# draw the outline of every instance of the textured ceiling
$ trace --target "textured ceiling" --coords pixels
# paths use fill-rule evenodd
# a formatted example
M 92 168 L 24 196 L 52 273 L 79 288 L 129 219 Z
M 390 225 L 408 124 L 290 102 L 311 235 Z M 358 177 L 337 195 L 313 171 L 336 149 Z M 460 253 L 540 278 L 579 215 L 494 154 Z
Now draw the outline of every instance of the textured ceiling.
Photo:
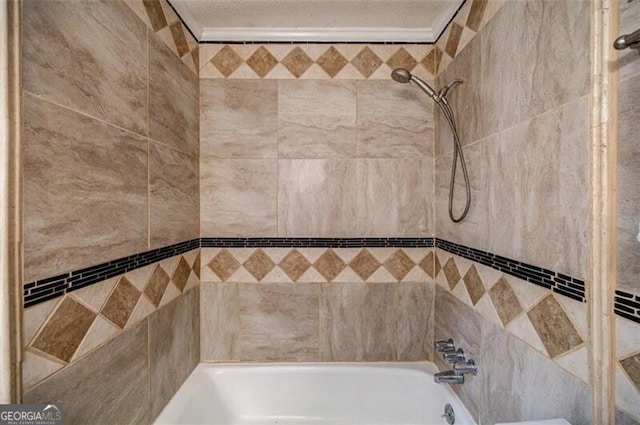
M 200 41 L 365 41 L 434 42 L 464 0 L 169 0 Z

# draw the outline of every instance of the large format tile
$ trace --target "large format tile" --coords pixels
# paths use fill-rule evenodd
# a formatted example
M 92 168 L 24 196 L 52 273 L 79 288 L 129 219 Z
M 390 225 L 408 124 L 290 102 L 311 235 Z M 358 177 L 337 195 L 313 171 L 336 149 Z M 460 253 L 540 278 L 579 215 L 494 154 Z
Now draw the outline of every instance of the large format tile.
M 618 425 L 638 425 L 640 424 L 640 420 L 636 419 L 629 415 L 627 413 L 620 409 L 616 409 L 615 420 L 615 424 Z
M 395 346 L 397 327 L 395 303 L 389 301 L 395 299 L 395 283 L 348 283 L 346 284 L 323 284 L 321 289 L 320 310 L 320 331 L 319 340 L 321 361 L 390 361 L 395 360 Z
M 239 289 L 237 283 L 209 283 L 203 282 L 200 286 L 200 352 L 202 361 L 228 361 L 235 360 L 234 355 L 237 351 L 236 347 L 237 343 L 239 326 Z
M 23 399 L 23 403 L 44 403 L 55 402 L 63 405 L 65 423 L 78 424 L 141 424 L 148 423 L 150 419 L 149 408 L 149 393 L 147 321 L 125 332 L 76 362 L 73 363 L 35 387 L 25 392 Z
M 532 117 L 589 94 L 590 84 L 590 30 L 591 2 L 582 0 L 570 1 L 550 1 L 529 0 L 506 3 L 480 33 L 482 57 L 482 93 L 481 98 L 482 128 L 485 136 L 507 128 Z
M 258 285 L 254 284 L 239 284 L 239 312 L 240 318 L 236 359 L 247 361 L 318 361 L 318 298 L 319 286 L 315 284 L 270 283 Z
M 173 244 L 199 237 L 199 192 L 198 159 L 178 151 L 150 141 L 149 146 L 149 166 L 150 224 L 150 249 Z
M 363 237 L 407 237 L 430 236 L 434 234 L 435 228 L 433 221 L 434 200 L 433 187 L 433 161 L 418 159 L 388 159 L 359 159 L 357 169 L 357 235 Z
M 484 404 L 482 423 L 494 423 L 549 419 L 562 417 L 574 424 L 591 424 L 591 393 L 590 389 L 549 359 L 523 342 L 493 324 L 486 322 L 483 331 L 483 347 L 480 365 L 483 371 L 484 383 Z
M 201 79 L 200 84 L 200 123 L 201 157 L 236 158 L 273 158 L 277 156 L 278 106 L 277 82 L 266 80 L 219 80 Z
M 192 155 L 198 155 L 199 151 L 198 98 L 198 79 L 188 67 L 156 36 L 149 34 L 149 137 Z
M 356 215 L 356 179 L 357 173 L 355 160 L 279 160 L 278 205 L 278 235 L 290 237 L 352 237 L 359 236 L 354 226 Z
M 243 237 L 276 236 L 277 223 L 276 218 L 277 165 L 276 161 L 256 159 L 221 160 L 210 158 L 203 158 L 201 162 L 201 173 L 200 190 L 201 232 L 203 236 L 212 235 L 218 236 Z
M 398 314 L 396 345 L 396 361 L 418 361 L 431 360 L 432 356 L 433 332 L 433 319 L 434 283 L 402 283 L 396 286 L 396 296 L 395 301 Z
M 146 140 L 130 133 L 28 95 L 24 98 L 24 132 L 23 136 L 24 180 L 24 228 L 25 282 L 31 281 L 128 255 L 145 250 L 147 246 L 147 165 Z
M 640 146 L 637 141 L 640 130 L 640 106 L 637 100 L 640 93 L 640 74 L 639 74 L 620 83 L 618 91 L 619 112 L 618 129 L 619 140 L 618 145 L 617 235 L 618 273 L 618 288 L 640 294 L 640 245 L 637 239 L 640 220 L 640 192 L 637 187 L 640 180 Z M 638 60 L 636 53 L 633 59 Z
M 149 367 L 151 399 L 150 413 L 152 418 L 156 417 L 183 383 L 200 360 L 199 350 L 200 346 L 199 335 L 200 328 L 199 317 L 199 305 L 198 286 L 177 299 L 158 310 L 149 317 Z
M 314 158 L 351 157 L 355 155 L 356 139 L 356 88 L 354 82 L 315 81 L 278 81 L 278 103 L 279 125 L 278 150 L 280 158 Z
M 539 116 L 501 133 L 498 142 L 490 145 L 488 151 L 490 175 L 489 206 L 489 231 L 490 237 L 488 251 L 583 279 L 587 277 L 589 209 L 589 143 L 589 127 L 583 124 L 589 120 L 589 97 L 584 97 L 561 108 Z
M 58 0 L 54 1 L 28 1 L 23 4 L 23 81 L 25 90 L 74 109 L 110 122 L 140 134 L 146 134 L 147 128 L 146 118 L 147 92 L 146 27 L 123 2 L 110 0 L 74 2 Z
M 434 139 L 433 103 L 429 97 L 412 84 L 402 84 L 391 81 L 360 81 L 358 85 L 358 130 L 357 153 L 358 157 L 384 157 L 423 158 L 432 156 Z

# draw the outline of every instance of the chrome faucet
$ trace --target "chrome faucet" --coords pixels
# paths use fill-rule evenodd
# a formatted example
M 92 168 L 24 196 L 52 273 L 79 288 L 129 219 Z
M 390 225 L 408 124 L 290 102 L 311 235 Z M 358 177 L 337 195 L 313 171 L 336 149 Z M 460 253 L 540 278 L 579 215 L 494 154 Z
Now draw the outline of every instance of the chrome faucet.
M 456 350 L 452 339 L 446 340 L 435 340 L 435 347 L 436 351 L 441 352 L 445 362 L 453 364 L 453 369 L 434 374 L 434 381 L 437 383 L 462 384 L 464 383 L 464 375 L 466 374 L 477 375 L 477 365 L 473 359 L 466 360 L 463 350 L 460 348 Z
M 434 381 L 437 383 L 462 384 L 464 383 L 464 375 L 458 373 L 453 370 L 447 370 L 449 371 L 439 372 L 434 375 Z

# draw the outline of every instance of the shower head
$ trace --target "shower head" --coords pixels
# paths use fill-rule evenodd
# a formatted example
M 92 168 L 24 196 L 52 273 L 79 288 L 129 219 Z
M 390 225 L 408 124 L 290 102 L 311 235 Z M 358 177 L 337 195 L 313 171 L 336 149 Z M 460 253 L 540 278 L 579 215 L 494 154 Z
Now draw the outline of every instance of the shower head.
M 408 70 L 402 68 L 398 68 L 393 70 L 391 75 L 393 80 L 400 83 L 408 83 L 412 81 L 426 93 L 434 99 L 434 101 L 439 102 L 440 100 L 437 95 L 435 90 L 424 81 L 416 76 L 411 74 Z

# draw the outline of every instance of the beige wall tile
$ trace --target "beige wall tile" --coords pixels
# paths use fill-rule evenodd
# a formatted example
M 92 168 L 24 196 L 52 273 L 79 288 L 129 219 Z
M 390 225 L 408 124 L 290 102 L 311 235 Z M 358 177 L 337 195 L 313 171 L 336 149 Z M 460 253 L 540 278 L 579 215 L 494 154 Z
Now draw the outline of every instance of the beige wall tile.
M 303 284 L 273 283 L 266 285 L 244 284 L 240 283 L 239 290 L 240 324 L 237 345 L 237 359 L 249 361 L 318 361 L 318 304 L 319 286 L 315 284 Z
M 71 108 L 99 118 L 141 134 L 146 134 L 146 73 L 146 27 L 124 3 L 111 1 L 79 2 L 53 1 L 25 2 L 23 12 L 23 81 L 25 90 Z
M 358 157 L 387 157 L 420 158 L 431 157 L 433 152 L 434 123 L 433 118 L 433 104 L 425 94 L 416 87 L 391 81 L 361 81 L 357 83 L 358 89 L 358 130 L 357 153 Z
M 24 230 L 25 278 L 27 282 L 143 251 L 147 248 L 147 157 L 145 140 L 130 133 L 49 103 L 32 96 L 26 96 L 24 102 Z
M 156 248 L 181 242 L 199 237 L 199 168 L 198 159 L 178 151 L 153 142 L 149 142 L 149 162 L 150 230 L 150 248 Z
M 356 206 L 356 177 L 357 173 L 355 160 L 279 160 L 278 200 L 278 235 L 292 237 L 337 237 L 358 236 L 357 231 L 354 227 Z
M 358 237 L 421 237 L 434 235 L 435 229 L 433 220 L 434 202 L 433 159 L 388 159 L 362 159 L 357 161 L 357 220 L 355 224 Z
M 213 235 L 217 236 L 244 237 L 273 236 L 277 234 L 276 207 L 277 165 L 275 161 L 254 159 L 220 160 L 209 158 L 201 159 L 200 205 L 201 223 L 201 235 L 206 236 Z
M 277 156 L 278 101 L 277 83 L 273 81 L 255 80 L 213 80 L 201 79 L 200 84 L 200 143 L 201 157 L 236 158 L 273 158 Z
M 43 403 L 54 400 L 64 406 L 64 423 L 100 423 L 135 424 L 148 423 L 150 419 L 149 410 L 149 401 L 147 341 L 147 321 L 124 333 L 51 377 L 35 387 L 25 392 L 23 402 L 28 403 Z
M 618 18 L 619 26 L 617 35 L 628 34 L 632 33 L 638 29 L 638 23 L 640 20 L 640 2 L 632 0 L 619 3 L 619 13 Z M 640 71 L 640 65 L 637 59 L 637 52 L 632 49 L 628 49 L 618 52 L 618 63 L 617 63 L 620 81 L 625 79 L 630 76 L 637 75 Z M 624 94 L 620 87 L 618 93 Z
M 239 291 L 237 283 L 211 283 L 203 282 L 200 288 L 200 352 L 202 361 L 227 361 L 238 360 L 234 357 L 237 352 L 238 334 L 240 323 L 240 316 Z
M 158 310 L 149 317 L 149 373 L 150 379 L 151 403 L 150 412 L 152 418 L 156 417 L 183 383 L 200 360 L 199 319 L 199 289 L 195 288 Z
M 149 35 L 149 137 L 192 155 L 198 155 L 199 150 L 198 99 L 198 79 L 156 35 Z
M 530 0 L 506 3 L 481 32 L 481 56 L 491 60 L 482 60 L 482 126 L 485 136 L 507 128 L 543 112 L 553 109 L 588 94 L 590 86 L 590 1 L 560 1 L 544 2 Z
M 279 125 L 278 150 L 280 158 L 316 158 L 351 157 L 355 155 L 356 132 L 356 87 L 354 82 L 339 82 L 315 80 L 309 81 L 288 81 L 280 80 L 278 84 L 278 105 Z
M 396 346 L 396 360 L 401 361 L 423 361 L 432 359 L 433 331 L 433 321 L 434 283 L 402 283 L 396 287 L 396 306 L 398 310 Z

